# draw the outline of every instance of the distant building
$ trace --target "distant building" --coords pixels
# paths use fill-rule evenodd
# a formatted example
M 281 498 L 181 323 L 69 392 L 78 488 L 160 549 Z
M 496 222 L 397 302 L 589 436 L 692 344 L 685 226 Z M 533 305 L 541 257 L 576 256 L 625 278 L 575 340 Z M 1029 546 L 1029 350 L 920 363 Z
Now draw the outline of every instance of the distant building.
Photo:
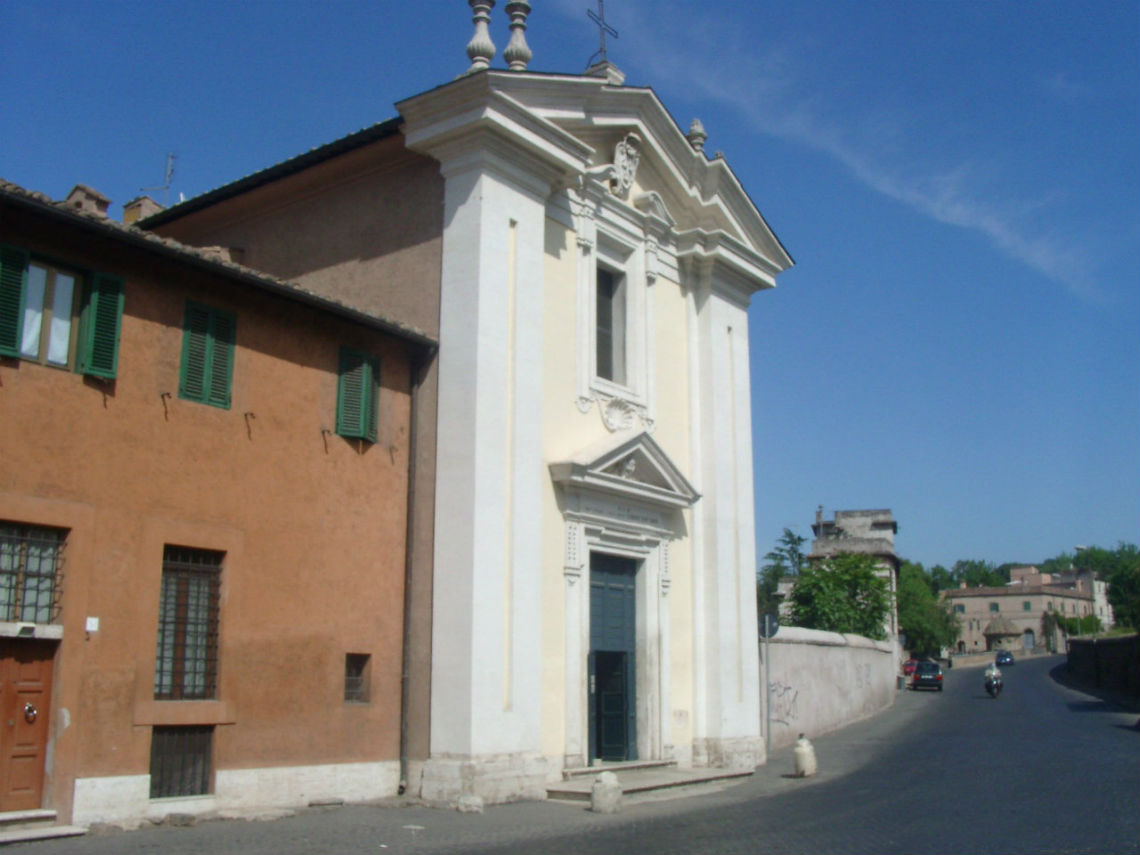
M 1112 608 L 1107 599 L 1107 582 L 1097 579 L 1091 571 L 1086 570 L 1082 571 L 1072 570 L 1060 573 L 1042 573 L 1036 566 L 1012 567 L 1010 586 L 1023 585 L 1049 585 L 1080 591 L 1092 595 L 1094 614 L 1099 618 L 1103 629 L 1111 628 L 1115 622 Z
M 1039 648 L 1058 650 L 1063 646 L 1063 634 L 1058 630 L 1046 634 L 1046 615 L 1053 614 L 1063 617 L 1085 617 L 1094 614 L 1094 595 L 1079 588 L 1048 584 L 1030 584 L 1020 581 L 1003 587 L 962 588 L 943 592 L 943 596 L 950 602 L 961 629 L 957 652 L 966 653 L 999 649 L 1028 650 Z M 1017 637 L 1011 636 L 1009 624 L 1016 628 Z
M 853 553 L 873 556 L 881 569 L 879 575 L 887 581 L 892 605 L 886 629 L 889 638 L 898 636 L 898 624 L 896 600 L 898 573 L 901 562 L 894 550 L 894 537 L 899 529 L 890 509 L 870 510 L 836 510 L 832 521 L 824 521 L 822 506 L 817 509 L 815 522 L 812 527 L 815 537 L 808 560 L 813 563 L 825 560 L 841 553 Z

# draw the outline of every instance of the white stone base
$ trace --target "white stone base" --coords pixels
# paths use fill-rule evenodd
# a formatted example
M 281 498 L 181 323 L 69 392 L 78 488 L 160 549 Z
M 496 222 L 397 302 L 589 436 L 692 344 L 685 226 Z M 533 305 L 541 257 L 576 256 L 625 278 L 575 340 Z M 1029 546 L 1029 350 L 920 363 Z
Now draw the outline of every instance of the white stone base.
M 462 797 L 476 796 L 486 804 L 502 803 L 523 800 L 541 800 L 546 798 L 547 759 L 538 753 L 520 753 L 464 757 L 433 757 L 424 764 L 422 779 L 422 798 L 430 802 L 457 804 Z
M 692 766 L 703 767 L 752 770 L 766 762 L 765 748 L 763 738 L 750 736 L 730 738 L 710 738 L 694 740 L 692 752 Z
M 77 779 L 75 783 L 72 825 L 88 826 L 98 823 L 132 827 L 144 819 L 155 821 L 175 812 L 197 815 L 253 816 L 270 809 L 302 808 L 315 801 L 340 800 L 347 802 L 363 801 L 396 795 L 400 771 L 398 761 L 359 763 L 229 770 L 215 772 L 214 793 L 202 796 L 162 799 L 149 799 L 150 777 L 145 775 Z

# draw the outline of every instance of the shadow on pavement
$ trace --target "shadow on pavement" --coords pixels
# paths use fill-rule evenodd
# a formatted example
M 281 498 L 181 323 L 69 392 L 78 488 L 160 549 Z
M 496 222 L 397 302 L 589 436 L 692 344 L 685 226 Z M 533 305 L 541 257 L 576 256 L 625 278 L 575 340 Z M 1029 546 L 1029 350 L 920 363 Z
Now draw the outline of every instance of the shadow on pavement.
M 1062 662 L 1050 669 L 1049 675 L 1055 683 L 1098 699 L 1094 701 L 1074 702 L 1068 706 L 1076 712 L 1093 712 L 1108 713 L 1124 711 L 1140 712 L 1140 700 L 1116 691 L 1099 688 L 1085 684 L 1075 678 L 1069 670 L 1066 663 Z

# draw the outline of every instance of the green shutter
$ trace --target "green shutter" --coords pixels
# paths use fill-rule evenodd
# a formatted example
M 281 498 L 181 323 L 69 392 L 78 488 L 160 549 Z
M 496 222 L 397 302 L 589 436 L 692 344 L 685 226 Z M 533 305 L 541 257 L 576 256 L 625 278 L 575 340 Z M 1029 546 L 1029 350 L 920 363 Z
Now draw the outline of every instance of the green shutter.
M 230 405 L 236 328 L 235 315 L 188 301 L 186 307 L 179 392 L 181 398 L 228 409 Z
M 212 317 L 212 354 L 207 403 L 216 406 L 229 409 L 231 402 L 231 392 L 236 325 L 236 320 L 233 315 L 216 310 Z
M 202 306 L 188 302 L 186 308 L 180 375 L 179 396 L 185 399 L 202 402 L 205 398 L 206 380 L 209 364 L 210 310 Z
M 337 418 L 336 430 L 339 435 L 366 439 L 374 443 L 377 438 L 377 409 L 375 388 L 378 378 L 378 365 L 375 359 L 367 354 L 342 347 L 339 356 Z
M 76 369 L 82 374 L 110 379 L 116 378 L 117 361 L 123 304 L 123 282 L 120 278 L 106 274 L 96 273 L 90 277 L 81 314 L 79 340 Z
M 28 262 L 28 252 L 9 246 L 0 246 L 0 356 L 19 357 L 25 291 L 24 287 Z

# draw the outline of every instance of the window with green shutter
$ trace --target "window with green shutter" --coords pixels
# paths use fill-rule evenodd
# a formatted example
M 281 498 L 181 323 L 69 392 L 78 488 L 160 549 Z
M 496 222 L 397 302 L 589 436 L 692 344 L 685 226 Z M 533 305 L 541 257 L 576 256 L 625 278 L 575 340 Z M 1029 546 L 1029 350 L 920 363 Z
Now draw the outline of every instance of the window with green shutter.
M 86 275 L 30 256 L 24 249 L 0 245 L 0 354 L 62 368 L 73 368 L 80 373 L 110 379 L 115 378 L 123 305 L 123 282 L 119 277 L 97 272 Z
M 189 301 L 187 301 L 183 327 L 184 331 L 178 397 L 226 409 L 230 408 L 236 325 L 236 319 L 233 314 Z
M 379 359 L 370 354 L 342 346 L 339 356 L 338 389 L 336 423 L 336 432 L 341 436 L 364 439 L 374 443 L 377 438 L 377 389 L 379 381 Z

